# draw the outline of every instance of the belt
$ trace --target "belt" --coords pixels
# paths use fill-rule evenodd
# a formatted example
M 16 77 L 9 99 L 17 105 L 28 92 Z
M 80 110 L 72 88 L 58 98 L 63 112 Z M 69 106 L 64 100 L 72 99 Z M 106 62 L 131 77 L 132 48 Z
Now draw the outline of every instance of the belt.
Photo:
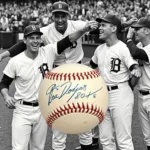
M 31 106 L 35 107 L 40 105 L 39 104 L 38 102 L 32 103 L 33 102 L 20 101 L 20 104 Z
M 150 94 L 150 91 L 143 91 L 139 90 L 139 93 L 142 95 L 146 95 Z
M 107 86 L 108 91 L 119 89 L 118 88 L 117 84 L 116 86 Z
M 53 68 L 59 67 L 57 66 L 61 66 L 59 65 L 55 65 L 54 63 Z M 77 62 L 77 63 L 81 64 L 81 61 Z

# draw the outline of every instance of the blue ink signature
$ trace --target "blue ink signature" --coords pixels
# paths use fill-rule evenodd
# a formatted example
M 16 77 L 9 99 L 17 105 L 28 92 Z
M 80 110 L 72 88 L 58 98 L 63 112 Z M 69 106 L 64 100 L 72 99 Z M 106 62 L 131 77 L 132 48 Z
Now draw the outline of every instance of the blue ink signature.
M 86 95 L 87 85 L 82 85 L 82 86 L 78 84 L 77 83 L 74 87 L 71 81 L 68 81 L 61 85 L 52 84 L 47 90 L 46 93 L 46 95 L 49 95 L 48 105 L 53 101 L 56 99 L 60 99 L 64 96 L 68 95 L 70 96 L 67 100 L 68 103 L 71 99 L 75 98 L 73 99 L 85 98 L 89 98 L 93 97 L 94 98 L 96 97 L 96 93 L 102 89 L 102 87 L 99 89 L 95 91 L 91 91 L 87 92 L 87 93 Z M 57 90 L 58 92 L 61 88 L 62 92 L 58 94 Z M 57 92 L 57 94 L 53 94 L 56 92 Z

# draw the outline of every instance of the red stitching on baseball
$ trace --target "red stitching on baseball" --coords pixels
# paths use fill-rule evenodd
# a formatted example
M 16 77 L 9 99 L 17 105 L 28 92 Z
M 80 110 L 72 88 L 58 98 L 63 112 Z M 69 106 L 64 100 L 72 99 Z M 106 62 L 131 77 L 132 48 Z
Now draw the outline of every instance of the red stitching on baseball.
M 74 73 L 61 73 L 51 72 L 51 71 L 46 74 L 45 78 L 47 79 L 60 80 L 65 80 L 63 81 L 70 80 L 68 81 L 73 80 L 79 80 L 83 79 L 81 80 L 89 79 L 98 78 L 100 76 L 100 72 L 97 70 L 93 70 L 91 71 L 86 72 Z
M 68 104 L 63 106 L 61 106 L 49 114 L 49 115 L 46 120 L 47 120 L 47 124 L 50 126 L 52 126 L 53 122 L 59 118 L 60 117 L 68 114 L 75 113 L 87 113 L 95 116 L 98 117 L 99 121 L 100 124 L 102 122 L 104 118 L 104 114 L 101 108 L 92 104 L 91 106 L 87 103 L 88 104 L 81 103 L 83 104 L 77 103 L 77 104 L 76 106 L 73 102 L 72 104 Z

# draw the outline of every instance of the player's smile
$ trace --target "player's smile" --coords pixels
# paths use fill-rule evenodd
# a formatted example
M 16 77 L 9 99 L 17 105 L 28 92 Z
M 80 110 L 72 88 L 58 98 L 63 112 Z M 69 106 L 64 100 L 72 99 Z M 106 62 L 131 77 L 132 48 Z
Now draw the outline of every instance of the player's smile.
M 32 42 L 31 43 L 30 47 L 31 51 L 36 52 L 37 52 L 40 46 L 40 42 L 39 41 L 35 42 L 36 41 Z
M 36 45 L 34 42 L 32 45 L 31 43 L 31 48 L 33 51 L 37 51 L 40 46 L 40 43 L 36 43 Z
M 101 37 L 103 35 L 104 31 L 103 30 L 99 30 L 99 37 Z
M 102 21 L 99 25 L 99 38 L 102 39 L 105 37 L 105 32 L 107 29 L 108 23 Z
M 99 38 L 104 40 L 105 39 L 109 36 L 110 36 L 111 32 L 111 27 L 113 26 L 109 23 L 102 21 L 99 25 Z
M 65 25 L 64 23 L 59 24 L 58 22 L 57 26 L 58 28 L 63 29 Z
M 60 33 L 64 34 L 64 32 L 65 32 L 67 27 L 67 23 L 68 17 L 66 13 L 61 12 L 57 12 L 56 14 L 55 12 L 53 19 L 55 23 L 56 31 L 57 29 Z
M 28 36 L 26 40 L 26 44 L 28 48 L 32 53 L 35 52 L 33 53 L 37 52 L 38 52 L 39 46 L 40 48 L 41 40 L 41 36 L 38 34 L 33 34 L 29 36 Z

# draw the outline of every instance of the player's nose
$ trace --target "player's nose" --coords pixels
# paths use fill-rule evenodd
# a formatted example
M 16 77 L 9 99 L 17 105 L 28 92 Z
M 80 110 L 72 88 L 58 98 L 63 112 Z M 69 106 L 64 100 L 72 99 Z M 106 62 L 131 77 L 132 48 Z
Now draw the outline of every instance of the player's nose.
M 58 20 L 60 22 L 62 22 L 63 18 L 62 20 L 62 17 L 59 17 Z

